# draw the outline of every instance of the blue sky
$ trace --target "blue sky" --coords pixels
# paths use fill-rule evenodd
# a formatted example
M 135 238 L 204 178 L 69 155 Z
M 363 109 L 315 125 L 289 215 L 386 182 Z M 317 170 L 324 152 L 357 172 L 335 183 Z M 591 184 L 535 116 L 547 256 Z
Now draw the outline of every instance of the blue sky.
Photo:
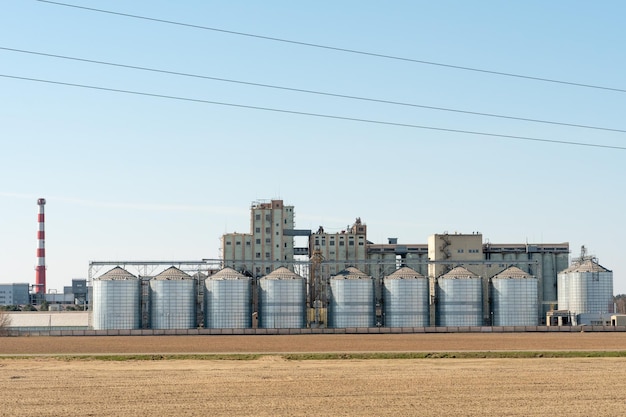
M 359 217 L 368 225 L 369 240 L 379 244 L 394 236 L 404 243 L 425 243 L 431 233 L 480 231 L 492 243 L 569 243 L 574 257 L 585 244 L 604 266 L 614 271 L 615 293 L 626 293 L 621 241 L 626 205 L 623 189 L 626 150 L 519 140 L 299 115 L 103 91 L 0 77 L 0 282 L 34 282 L 37 197 L 46 197 L 48 288 L 61 290 L 72 278 L 87 277 L 89 260 L 194 260 L 219 257 L 219 239 L 224 232 L 249 232 L 249 206 L 253 200 L 278 198 L 295 207 L 297 228 L 339 230 Z M 1 2 L 0 47 L 235 80 L 438 107 L 624 130 L 625 92 L 552 83 L 322 49 L 23 0 Z M 597 3 L 578 1 L 528 2 L 396 1 L 289 2 L 285 1 L 139 1 L 67 0 L 71 4 L 232 31 L 445 64 L 626 90 L 623 18 L 626 6 L 617 0 Z M 404 124 L 621 147 L 626 146 L 626 133 L 526 122 L 315 95 L 79 62 L 0 49 L 0 74 L 209 101 Z

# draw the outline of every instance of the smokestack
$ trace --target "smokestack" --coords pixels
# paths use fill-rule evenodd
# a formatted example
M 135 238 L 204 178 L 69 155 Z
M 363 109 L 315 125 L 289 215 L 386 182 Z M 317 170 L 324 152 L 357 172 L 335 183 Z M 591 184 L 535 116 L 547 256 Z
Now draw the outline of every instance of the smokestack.
M 38 222 L 38 231 L 37 238 L 38 242 L 37 253 L 37 263 L 36 270 L 35 291 L 36 294 L 46 294 L 46 278 L 45 255 L 45 231 L 44 226 L 45 224 L 44 207 L 47 201 L 43 198 L 36 200 L 39 207 Z

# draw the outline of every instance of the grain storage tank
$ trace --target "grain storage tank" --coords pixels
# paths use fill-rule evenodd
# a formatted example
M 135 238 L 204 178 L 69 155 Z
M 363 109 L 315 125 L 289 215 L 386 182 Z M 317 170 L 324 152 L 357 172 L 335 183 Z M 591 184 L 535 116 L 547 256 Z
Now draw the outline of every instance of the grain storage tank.
M 479 326 L 483 324 L 482 311 L 482 279 L 465 268 L 459 266 L 438 278 L 437 283 L 437 315 L 436 322 L 438 326 Z
M 424 327 L 429 325 L 429 283 L 427 278 L 410 268 L 406 267 L 402 267 L 390 275 L 384 278 L 383 288 L 384 318 L 384 323 L 385 327 Z
M 93 305 L 92 322 L 94 330 L 115 329 L 137 329 L 141 328 L 141 280 L 124 269 L 120 267 L 116 267 L 99 277 L 93 280 Z
M 491 287 L 493 315 L 493 325 L 498 326 L 537 326 L 539 310 L 538 307 L 538 282 L 537 278 L 532 276 L 515 266 L 511 266 L 493 277 L 491 281 Z
M 305 305 L 306 293 L 305 279 L 284 267 L 280 267 L 259 280 L 259 327 L 264 328 L 301 328 L 306 327 L 306 307 Z
M 559 310 L 569 310 L 573 317 L 575 324 L 578 324 L 577 316 L 581 314 L 587 314 L 591 313 L 600 315 L 604 314 L 613 313 L 613 276 L 612 272 L 599 264 L 595 258 L 586 257 L 582 257 L 571 266 L 558 274 L 558 306 Z
M 328 317 L 328 321 L 329 327 L 341 328 L 350 327 L 375 327 L 375 312 L 374 279 L 354 267 L 350 267 L 345 270 L 330 278 L 330 295 Z
M 252 327 L 252 317 L 251 278 L 240 273 L 231 268 L 225 268 L 205 279 L 205 328 L 248 328 Z
M 150 288 L 151 324 L 151 329 L 189 329 L 196 328 L 196 290 L 197 292 L 196 280 L 184 272 L 174 267 L 170 267 L 150 280 L 149 284 Z

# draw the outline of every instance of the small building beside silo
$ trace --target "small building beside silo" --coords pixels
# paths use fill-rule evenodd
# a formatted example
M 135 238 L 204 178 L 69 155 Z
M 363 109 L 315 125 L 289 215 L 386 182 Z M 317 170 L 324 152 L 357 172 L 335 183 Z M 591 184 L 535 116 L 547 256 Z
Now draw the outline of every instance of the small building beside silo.
M 97 330 L 112 329 L 137 329 L 141 328 L 141 280 L 121 267 L 116 267 L 99 277 L 93 280 L 93 301 L 92 324 L 93 329 Z
M 302 328 L 306 327 L 306 284 L 304 278 L 284 267 L 280 267 L 259 280 L 258 294 L 259 322 L 259 327 L 264 328 Z
M 408 267 L 402 267 L 383 279 L 383 300 L 384 322 L 384 327 L 425 327 L 429 325 L 429 283 L 428 278 Z
M 537 326 L 539 321 L 538 310 L 538 285 L 537 278 L 523 271 L 519 267 L 512 266 L 491 278 L 492 320 L 494 326 Z
M 328 321 L 329 327 L 337 328 L 358 327 L 372 327 L 376 326 L 375 305 L 374 279 L 356 268 L 349 267 L 330 278 L 330 297 L 328 309 Z

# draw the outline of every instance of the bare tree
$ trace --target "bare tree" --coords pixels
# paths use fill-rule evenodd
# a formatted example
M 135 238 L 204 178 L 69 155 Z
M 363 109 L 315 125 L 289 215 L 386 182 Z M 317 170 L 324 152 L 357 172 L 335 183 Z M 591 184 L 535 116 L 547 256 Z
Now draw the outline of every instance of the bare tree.
M 11 318 L 9 314 L 5 311 L 0 311 L 0 336 L 4 336 L 8 335 L 9 330 L 9 326 L 11 322 Z

